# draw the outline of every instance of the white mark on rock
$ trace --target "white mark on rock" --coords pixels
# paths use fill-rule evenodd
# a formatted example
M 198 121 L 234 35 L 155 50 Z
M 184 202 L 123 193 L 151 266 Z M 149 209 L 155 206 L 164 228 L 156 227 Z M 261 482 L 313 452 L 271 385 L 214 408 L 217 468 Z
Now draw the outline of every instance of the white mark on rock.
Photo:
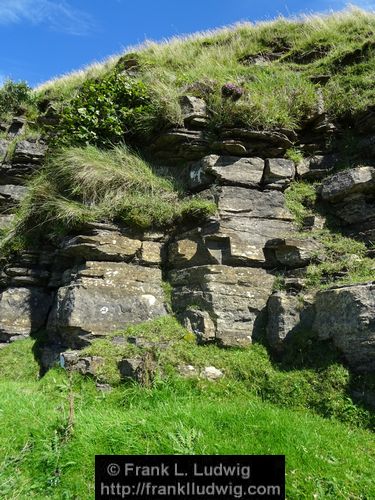
M 153 306 L 156 302 L 156 298 L 152 295 L 147 294 L 143 295 L 142 294 L 142 299 L 143 299 L 148 302 L 149 306 Z
M 106 314 L 108 313 L 109 309 L 109 308 L 104 306 L 104 308 L 103 306 L 100 310 L 101 314 L 105 315 Z

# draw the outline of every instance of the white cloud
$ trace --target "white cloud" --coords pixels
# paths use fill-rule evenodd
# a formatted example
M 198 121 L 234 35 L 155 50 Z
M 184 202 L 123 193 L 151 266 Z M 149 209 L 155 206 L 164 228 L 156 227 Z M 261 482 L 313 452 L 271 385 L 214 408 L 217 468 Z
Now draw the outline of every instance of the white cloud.
M 338 8 L 351 7 L 358 7 L 365 10 L 375 10 L 375 1 L 373 0 L 354 0 L 353 2 L 346 0 L 326 0 L 327 3 L 337 6 Z
M 72 7 L 64 0 L 59 1 L 45 0 L 0 0 L 0 24 L 4 25 L 18 23 L 26 21 L 35 25 L 42 24 L 47 24 L 51 29 L 74 35 L 86 35 L 93 27 L 93 23 L 91 17 L 86 13 Z
M 375 10 L 375 3 L 374 1 L 366 0 L 357 0 L 351 5 L 355 6 L 368 10 Z

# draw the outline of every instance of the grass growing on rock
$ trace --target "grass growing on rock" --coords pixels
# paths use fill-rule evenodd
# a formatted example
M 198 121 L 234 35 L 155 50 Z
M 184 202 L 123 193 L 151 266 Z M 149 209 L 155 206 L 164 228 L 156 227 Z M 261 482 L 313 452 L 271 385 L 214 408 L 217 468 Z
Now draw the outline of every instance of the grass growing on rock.
M 286 206 L 290 211 L 294 217 L 295 221 L 299 227 L 302 227 L 303 223 L 305 217 L 312 214 L 312 211 L 316 201 L 317 195 L 315 185 L 302 181 L 297 181 L 292 183 L 285 192 L 285 200 Z
M 298 237 L 313 239 L 322 244 L 324 261 L 310 264 L 307 268 L 306 275 L 306 285 L 310 288 L 328 288 L 334 285 L 348 285 L 370 281 L 374 280 L 375 272 L 374 260 L 368 256 L 368 249 L 364 243 L 342 234 L 337 227 L 326 227 L 309 231 L 303 231 L 303 223 L 306 216 L 317 214 L 321 208 L 317 204 L 317 194 L 316 185 L 301 181 L 295 181 L 285 192 L 285 199 L 286 205 L 293 215 L 299 229 Z
M 257 371 L 255 364 L 266 366 L 265 352 L 255 346 L 241 353 L 228 351 L 224 358 L 226 377 L 216 384 L 201 380 L 185 380 L 171 375 L 167 382 L 160 380 L 151 389 L 129 384 L 118 385 L 109 393 L 98 392 L 93 381 L 75 375 L 70 377 L 58 369 L 52 369 L 42 380 L 37 380 L 38 367 L 31 357 L 32 340 L 24 340 L 0 350 L 0 403 L 2 424 L 0 428 L 0 496 L 7 499 L 26 498 L 94 498 L 94 454 L 286 454 L 287 473 L 286 477 L 287 497 L 296 500 L 302 497 L 339 499 L 372 498 L 375 494 L 375 485 L 373 475 L 375 437 L 367 430 L 351 428 L 337 421 L 324 419 L 301 407 L 293 408 L 271 403 L 247 388 Z M 212 349 L 202 349 L 199 363 L 219 362 Z M 317 389 L 306 383 L 298 387 L 290 385 L 290 390 L 300 392 Z M 73 421 L 69 421 L 69 406 L 73 394 L 75 414 Z M 17 370 L 12 369 L 13 357 L 17 358 Z M 327 381 L 327 386 L 334 382 L 333 374 Z
M 216 208 L 212 203 L 193 197 L 185 197 L 182 188 L 163 172 L 154 170 L 149 164 L 123 146 L 118 146 L 110 150 L 102 150 L 92 146 L 65 148 L 49 160 L 43 170 L 33 179 L 27 196 L 21 205 L 16 216 L 15 235 L 42 233 L 58 234 L 79 227 L 88 222 L 107 220 L 116 220 L 133 228 L 142 229 L 171 226 L 178 221 L 200 219 L 214 212 Z
M 333 285 L 349 285 L 373 281 L 375 274 L 375 268 L 374 259 L 367 256 L 368 249 L 364 243 L 342 235 L 338 232 L 326 230 L 314 231 L 309 234 L 324 245 L 325 253 L 325 260 L 317 264 L 310 264 L 307 269 L 307 285 L 314 288 L 327 288 Z
M 38 100 L 47 99 L 68 106 L 71 99 L 79 97 L 83 83 L 88 80 L 94 84 L 117 72 L 131 81 L 138 81 L 145 85 L 152 106 L 144 110 L 147 115 L 150 111 L 158 116 L 148 117 L 138 112 L 133 125 L 146 137 L 152 130 L 156 120 L 160 123 L 181 124 L 181 114 L 178 103 L 179 95 L 192 94 L 206 99 L 210 111 L 212 127 L 243 126 L 254 128 L 282 128 L 297 129 L 306 117 L 315 112 L 318 103 L 317 88 L 322 90 L 329 115 L 334 119 L 347 118 L 373 104 L 372 82 L 375 75 L 375 51 L 373 40 L 375 33 L 375 14 L 353 9 L 326 16 L 314 16 L 291 19 L 280 18 L 274 21 L 254 24 L 246 23 L 185 38 L 175 38 L 163 43 L 149 42 L 121 56 L 113 57 L 106 62 L 47 83 L 35 91 Z M 221 88 L 229 83 L 239 86 L 243 91 L 241 99 L 223 98 Z M 323 88 L 312 79 L 322 75 L 328 76 L 328 82 Z M 126 61 L 132 61 L 132 74 L 126 72 Z

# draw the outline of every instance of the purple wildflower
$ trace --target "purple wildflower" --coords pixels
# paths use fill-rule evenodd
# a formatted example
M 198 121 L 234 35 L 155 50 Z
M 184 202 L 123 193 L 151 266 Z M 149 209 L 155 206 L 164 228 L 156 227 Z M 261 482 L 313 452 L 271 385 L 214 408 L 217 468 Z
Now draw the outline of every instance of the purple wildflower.
M 235 84 L 231 83 L 227 83 L 223 85 L 221 90 L 223 99 L 224 98 L 230 98 L 235 101 L 241 98 L 244 93 L 244 89 L 241 87 Z

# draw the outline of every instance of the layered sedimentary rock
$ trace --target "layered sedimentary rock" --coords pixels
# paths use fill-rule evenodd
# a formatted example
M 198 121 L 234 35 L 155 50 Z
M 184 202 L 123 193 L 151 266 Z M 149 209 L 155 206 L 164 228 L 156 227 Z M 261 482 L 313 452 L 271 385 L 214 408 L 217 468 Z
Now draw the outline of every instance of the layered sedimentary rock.
M 67 284 L 59 288 L 49 318 L 47 328 L 59 342 L 69 347 L 80 347 L 96 336 L 104 335 L 112 331 L 123 329 L 130 325 L 150 320 L 166 314 L 163 291 L 161 285 L 161 270 L 123 263 L 107 262 L 85 262 L 87 263 L 71 271 L 71 277 Z
M 216 341 L 222 345 L 245 345 L 251 343 L 252 337 L 259 329 L 264 318 L 263 313 L 274 282 L 274 277 L 262 269 L 245 267 L 234 267 L 219 265 L 205 265 L 171 272 L 170 279 L 173 286 L 172 304 L 174 309 L 187 327 L 197 335 L 201 341 Z
M 370 166 L 364 166 L 342 171 L 323 180 L 320 193 L 321 197 L 327 204 L 329 208 L 338 220 L 343 228 L 352 235 L 370 243 L 375 241 L 375 168 Z
M 355 371 L 374 371 L 374 284 L 370 283 L 331 289 L 319 292 L 316 297 L 304 294 L 306 266 L 324 261 L 324 248 L 311 237 L 299 237 L 291 214 L 286 206 L 284 192 L 293 180 L 322 181 L 317 191 L 321 202 L 342 231 L 371 243 L 375 240 L 375 170 L 370 161 L 363 166 L 337 172 L 340 162 L 339 156 L 330 150 L 328 138 L 335 128 L 329 123 L 322 100 L 298 133 L 288 130 L 263 131 L 240 128 L 212 129 L 207 126 L 211 112 L 203 99 L 187 95 L 180 98 L 182 123 L 180 127 L 161 131 L 146 149 L 152 161 L 168 165 L 186 180 L 190 193 L 216 202 L 217 212 L 210 219 L 157 234 L 136 233 L 115 223 L 89 224 L 39 252 L 23 252 L 0 263 L 0 344 L 47 330 L 46 358 L 55 361 L 58 354 L 70 348 L 79 349 L 95 339 L 134 324 L 166 315 L 168 308 L 161 284 L 167 279 L 172 287 L 172 310 L 200 342 L 215 342 L 223 346 L 244 346 L 265 332 L 271 348 L 281 354 L 289 340 L 306 331 L 314 331 L 317 339 L 332 341 Z M 43 141 L 19 140 L 11 155 L 11 141 L 24 130 L 24 120 L 16 118 L 9 128 L 7 138 L 0 141 L 0 229 L 11 223 L 15 208 L 27 193 L 26 180 L 42 165 L 47 148 Z M 100 367 L 103 359 L 64 353 L 63 363 L 83 373 L 94 374 Z M 297 164 L 286 158 L 286 151 L 297 146 L 307 157 Z M 326 221 L 316 215 L 305 220 L 305 229 L 322 228 Z M 273 294 L 276 273 L 284 277 L 284 290 Z M 362 137 L 363 149 L 373 156 L 373 137 Z M 124 363 L 121 369 L 124 377 L 129 366 Z M 138 359 L 132 369 L 136 373 Z
M 217 155 L 209 155 L 190 168 L 191 187 L 200 191 L 200 196 L 213 200 L 217 206 L 217 216 L 199 227 L 176 236 L 169 246 L 170 281 L 173 287 L 173 308 L 187 327 L 196 334 L 201 341 L 215 341 L 224 346 L 247 345 L 264 326 L 264 313 L 266 304 L 274 283 L 274 275 L 265 269 L 270 267 L 265 250 L 268 240 L 277 237 L 286 237 L 294 231 L 293 218 L 285 205 L 284 194 L 279 190 L 292 180 L 294 173 L 291 162 L 278 159 L 265 161 L 257 157 L 221 157 Z

